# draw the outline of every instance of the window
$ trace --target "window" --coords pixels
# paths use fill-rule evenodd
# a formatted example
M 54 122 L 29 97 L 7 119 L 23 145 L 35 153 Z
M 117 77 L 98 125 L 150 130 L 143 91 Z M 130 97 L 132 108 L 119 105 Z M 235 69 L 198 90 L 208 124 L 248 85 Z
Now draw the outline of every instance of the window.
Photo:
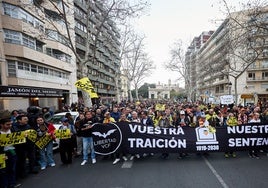
M 79 35 L 76 34 L 75 38 L 77 43 L 78 43 L 85 46 L 86 42 L 84 38 L 83 38 Z
M 67 44 L 69 43 L 67 38 L 64 36 L 60 34 L 56 31 L 51 30 L 47 29 L 46 32 L 45 32 L 48 39 L 56 41 L 61 43 L 65 45 L 69 45 Z
M 46 54 L 62 61 L 64 61 L 68 63 L 71 63 L 71 56 L 70 56 L 66 54 L 61 51 L 54 49 L 50 48 L 46 48 Z
M 4 13 L 5 15 L 9 15 L 10 17 L 18 19 L 22 19 L 25 22 L 31 24 L 31 25 L 36 27 L 42 30 L 42 32 L 44 28 L 43 24 L 44 25 L 41 21 L 34 17 L 30 14 L 24 10 L 19 7 L 10 4 L 4 3 L 3 2 Z
M 23 45 L 33 49 L 35 49 L 35 45 L 36 47 L 35 43 L 35 39 L 27 35 L 23 34 Z
M 44 67 L 38 66 L 38 73 L 44 74 Z
M 4 29 L 4 32 L 5 42 L 15 44 L 21 44 L 21 33 L 15 31 L 9 30 Z
M 14 44 L 18 44 L 20 45 L 22 44 L 27 47 L 34 49 L 36 49 L 36 40 L 32 37 L 29 36 L 16 31 L 8 30 L 4 29 L 4 32 L 5 42 Z
M 80 30 L 84 32 L 87 32 L 86 26 L 85 25 L 81 23 L 76 20 L 75 23 L 75 27 Z
M 44 68 L 44 74 L 48 75 L 49 74 L 48 71 L 49 73 L 48 68 Z
M 268 68 L 268 61 L 263 61 L 262 64 L 262 68 Z
M 54 70 L 50 70 L 49 68 L 49 75 L 54 76 Z
M 220 93 L 220 89 L 218 85 L 215 89 L 215 93 Z
M 18 62 L 18 68 L 19 70 L 23 70 L 23 63 L 22 62 Z
M 81 17 L 81 18 L 86 19 L 86 13 L 84 13 L 84 11 L 77 7 L 75 7 L 75 13 Z
M 48 56 L 49 55 L 52 56 L 53 54 L 52 49 L 50 48 L 46 48 L 46 52 Z
M 36 50 L 43 53 L 43 43 L 37 40 L 36 41 Z
M 26 63 L 24 63 L 24 70 L 29 71 L 30 71 L 30 64 Z
M 30 64 L 22 62 L 18 62 L 18 68 L 19 70 L 23 70 L 30 71 Z
M 53 40 L 57 40 L 57 32 L 52 30 L 48 30 L 47 28 L 46 32 L 47 38 Z
M 61 77 L 61 73 L 59 71 L 55 71 L 54 74 L 56 77 Z
M 168 94 L 165 94 L 164 98 L 167 99 L 168 99 Z
M 262 55 L 263 53 L 263 57 L 268 57 L 268 49 L 264 49 Z
M 248 73 L 248 76 L 249 80 L 255 80 L 255 73 Z
M 12 77 L 16 77 L 16 65 L 15 61 L 8 60 L 7 62 L 8 68 L 8 76 Z
M 256 68 L 256 63 L 255 62 L 253 63 L 249 66 L 249 68 L 254 69 Z
M 8 15 L 14 18 L 19 18 L 18 14 L 19 10 L 19 8 L 13 5 L 5 3 L 3 3 L 4 13 L 6 15 Z
M 35 72 L 36 74 L 37 70 L 37 66 L 35 65 L 31 65 L 31 72 Z
M 20 12 L 20 17 L 23 21 L 27 23 L 27 13 L 23 12 Z
M 23 62 L 19 62 L 8 60 L 7 59 L 8 71 L 8 75 L 11 76 L 16 76 L 16 65 L 18 66 L 17 70 L 28 71 L 34 73 L 43 74 L 48 76 L 49 75 L 53 77 L 61 78 L 66 79 L 68 79 L 69 74 L 59 71 L 47 68 L 42 66 L 38 66 L 36 65 Z
M 262 78 L 266 80 L 268 79 L 268 72 L 262 72 Z

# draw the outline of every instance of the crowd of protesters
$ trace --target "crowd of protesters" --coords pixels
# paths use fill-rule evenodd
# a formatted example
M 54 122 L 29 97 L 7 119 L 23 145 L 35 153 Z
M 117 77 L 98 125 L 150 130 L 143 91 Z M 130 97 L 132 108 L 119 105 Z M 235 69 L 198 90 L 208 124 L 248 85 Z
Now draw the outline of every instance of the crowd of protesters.
M 163 127 L 180 127 L 188 126 L 192 127 L 205 126 L 209 125 L 215 127 L 238 126 L 242 124 L 261 122 L 268 123 L 268 106 L 262 105 L 243 106 L 227 105 L 213 105 L 209 104 L 205 105 L 199 102 L 193 103 L 181 103 L 166 101 L 161 101 L 127 102 L 126 101 L 119 103 L 113 103 L 109 105 L 95 105 L 91 108 L 85 106 L 77 103 L 72 104 L 70 107 L 66 106 L 61 110 L 67 112 L 65 116 L 62 120 L 62 124 L 59 129 L 70 129 L 72 137 L 68 139 L 60 139 L 59 151 L 62 164 L 71 164 L 74 157 L 82 156 L 82 160 L 81 165 L 88 163 L 90 150 L 90 159 L 93 164 L 97 163 L 93 143 L 91 127 L 94 123 L 129 122 L 139 122 L 146 126 Z M 31 140 L 27 139 L 25 143 L 1 147 L 0 154 L 5 153 L 6 157 L 6 168 L 0 169 L 1 177 L 1 187 L 18 187 L 20 184 L 15 183 L 17 179 L 26 177 L 28 173 L 37 173 L 41 170 L 45 170 L 48 167 L 54 167 L 56 164 L 53 157 L 53 144 L 55 127 L 50 123 L 45 121 L 54 114 L 47 108 L 43 108 L 40 112 L 40 108 L 34 107 L 29 107 L 26 113 L 18 110 L 13 110 L 10 117 L 0 117 L 1 134 L 5 134 L 33 129 L 37 131 L 38 138 L 45 134 L 51 136 L 52 140 L 42 150 L 38 149 Z M 125 160 L 138 158 L 154 154 L 145 154 L 142 156 L 138 154 L 129 156 L 125 153 L 116 153 L 110 157 L 114 159 L 113 164 L 118 163 L 121 159 Z M 260 151 L 254 150 L 248 152 L 250 157 L 258 159 Z M 223 154 L 226 158 L 230 157 L 236 157 L 235 151 L 227 151 Z M 78 111 L 79 115 L 77 119 L 73 120 L 69 111 Z M 162 152 L 161 157 L 165 160 L 170 154 Z M 178 158 L 183 158 L 187 156 L 187 153 L 180 153 Z

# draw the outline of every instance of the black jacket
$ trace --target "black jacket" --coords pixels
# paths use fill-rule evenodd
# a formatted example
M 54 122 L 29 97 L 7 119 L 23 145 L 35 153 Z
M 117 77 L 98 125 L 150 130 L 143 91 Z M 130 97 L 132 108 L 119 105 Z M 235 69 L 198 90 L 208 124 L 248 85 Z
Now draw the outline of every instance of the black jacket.
M 77 130 L 79 136 L 84 137 L 92 137 L 92 129 L 82 130 L 82 128 L 84 128 L 88 126 L 88 125 L 92 125 L 98 121 L 94 118 L 87 119 L 85 118 L 79 122 L 79 126 Z

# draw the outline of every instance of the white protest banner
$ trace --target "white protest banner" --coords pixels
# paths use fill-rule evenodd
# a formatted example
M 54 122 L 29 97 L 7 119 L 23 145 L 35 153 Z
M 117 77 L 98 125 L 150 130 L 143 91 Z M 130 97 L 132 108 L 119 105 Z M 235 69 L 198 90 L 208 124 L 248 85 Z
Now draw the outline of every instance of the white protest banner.
M 230 104 L 234 103 L 234 100 L 233 95 L 222 95 L 224 96 L 220 96 L 220 100 L 221 104 Z

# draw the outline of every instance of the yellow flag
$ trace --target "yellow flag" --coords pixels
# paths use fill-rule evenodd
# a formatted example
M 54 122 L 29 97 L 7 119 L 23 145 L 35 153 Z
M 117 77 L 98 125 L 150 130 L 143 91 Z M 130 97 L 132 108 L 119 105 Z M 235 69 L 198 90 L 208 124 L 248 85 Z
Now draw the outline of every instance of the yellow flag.
M 85 77 L 81 79 L 76 82 L 75 85 L 76 87 L 84 90 L 89 93 L 90 98 L 98 98 L 98 96 L 94 89 L 94 88 L 91 82 L 88 78 L 89 77 Z
M 94 89 L 91 89 L 90 94 L 89 92 L 90 98 L 98 98 L 98 96 Z
M 77 88 L 80 88 L 88 92 L 89 94 L 90 92 L 90 90 L 93 89 L 93 86 L 91 82 L 88 78 L 89 77 L 85 77 L 81 79 L 76 82 L 75 85 Z

